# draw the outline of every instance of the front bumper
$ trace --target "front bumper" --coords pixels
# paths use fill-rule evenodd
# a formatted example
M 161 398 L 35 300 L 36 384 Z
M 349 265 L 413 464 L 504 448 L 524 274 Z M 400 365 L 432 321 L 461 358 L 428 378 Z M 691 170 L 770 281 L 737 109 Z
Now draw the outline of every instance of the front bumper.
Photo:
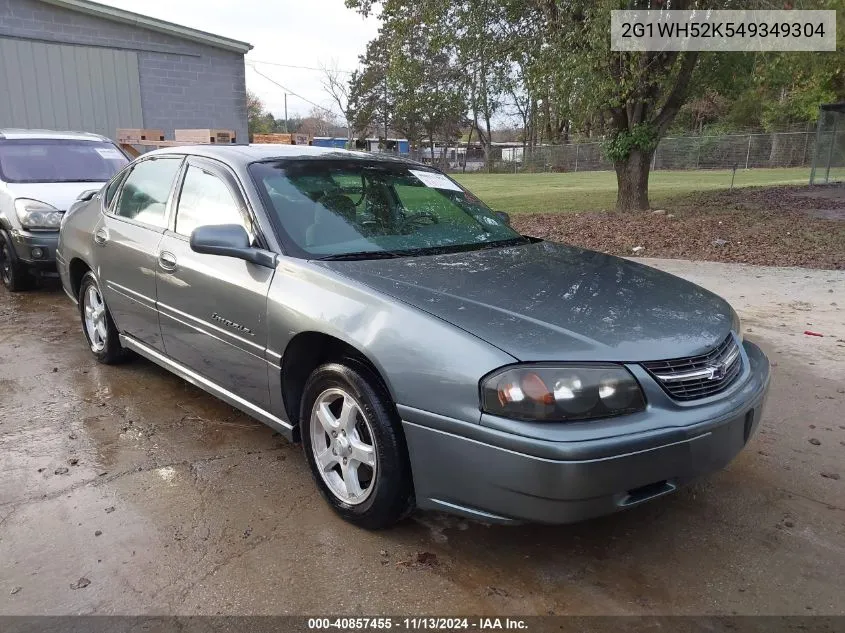
M 747 368 L 740 380 L 730 388 L 731 392 L 721 400 L 728 405 L 720 414 L 688 423 L 692 410 L 672 419 L 672 411 L 650 406 L 646 414 L 652 418 L 652 430 L 612 437 L 566 442 L 519 437 L 480 425 L 472 425 L 400 407 L 411 461 L 418 507 L 425 509 L 436 509 L 490 522 L 505 523 L 524 521 L 547 523 L 569 523 L 617 511 L 672 492 L 691 480 L 723 468 L 740 452 L 759 425 L 769 383 L 769 361 L 756 345 L 745 342 L 743 356 Z M 683 420 L 683 425 L 673 425 L 673 419 Z M 702 409 L 713 412 L 713 405 Z
M 11 243 L 18 260 L 32 268 L 47 271 L 56 271 L 56 254 L 59 237 L 59 231 L 41 233 L 13 230 L 11 234 Z

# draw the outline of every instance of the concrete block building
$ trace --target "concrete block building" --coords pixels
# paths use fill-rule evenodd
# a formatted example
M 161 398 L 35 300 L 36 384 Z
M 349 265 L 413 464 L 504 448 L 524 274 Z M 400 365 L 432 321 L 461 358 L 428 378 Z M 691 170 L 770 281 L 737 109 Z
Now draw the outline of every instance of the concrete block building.
M 0 0 L 0 128 L 11 127 L 88 131 L 114 138 L 117 128 L 151 128 L 164 130 L 169 139 L 178 128 L 234 129 L 239 143 L 248 143 L 244 55 L 252 48 L 249 44 L 86 0 Z

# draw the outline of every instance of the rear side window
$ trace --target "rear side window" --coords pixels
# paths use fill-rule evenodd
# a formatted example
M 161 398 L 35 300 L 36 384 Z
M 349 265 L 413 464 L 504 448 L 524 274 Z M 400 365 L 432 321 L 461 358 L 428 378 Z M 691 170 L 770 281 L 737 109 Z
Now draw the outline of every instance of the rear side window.
M 166 205 L 174 181 L 182 162 L 182 158 L 164 158 L 143 161 L 135 166 L 125 181 L 117 204 L 114 210 L 114 215 L 162 228 L 166 228 Z
M 176 218 L 175 232 L 189 237 L 195 228 L 206 225 L 237 224 L 243 226 L 252 238 L 253 234 L 251 225 L 226 183 L 216 175 L 192 165 L 188 167 L 179 199 Z

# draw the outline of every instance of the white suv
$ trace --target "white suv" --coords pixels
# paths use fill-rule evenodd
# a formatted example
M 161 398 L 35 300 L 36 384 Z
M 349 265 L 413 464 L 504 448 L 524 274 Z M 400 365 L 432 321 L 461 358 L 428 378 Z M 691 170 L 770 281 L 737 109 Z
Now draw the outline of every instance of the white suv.
M 87 191 L 98 190 L 119 170 L 129 162 L 126 156 L 110 139 L 94 134 L 76 132 L 0 129 L 0 280 L 9 291 L 17 291 L 31 288 L 35 273 L 55 271 L 55 257 L 61 219 L 66 210 Z

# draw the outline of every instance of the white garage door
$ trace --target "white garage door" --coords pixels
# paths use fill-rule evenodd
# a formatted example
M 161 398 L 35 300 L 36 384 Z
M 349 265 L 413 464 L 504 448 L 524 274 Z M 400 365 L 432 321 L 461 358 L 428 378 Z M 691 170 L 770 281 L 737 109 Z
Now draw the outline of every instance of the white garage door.
M 20 39 L 0 38 L 0 127 L 37 128 L 94 132 L 113 138 L 118 127 L 143 128 L 140 86 L 137 53 L 115 49 L 53 44 Z

